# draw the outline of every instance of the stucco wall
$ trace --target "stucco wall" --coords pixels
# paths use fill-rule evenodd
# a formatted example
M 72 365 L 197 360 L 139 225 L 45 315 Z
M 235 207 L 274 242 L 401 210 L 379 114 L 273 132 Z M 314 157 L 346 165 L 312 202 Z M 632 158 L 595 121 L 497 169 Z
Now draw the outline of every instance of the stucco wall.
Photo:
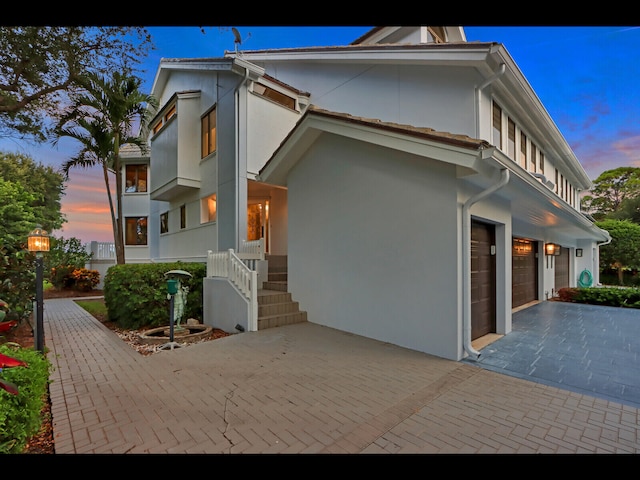
M 307 312 L 310 321 L 447 358 L 456 359 L 460 326 L 458 321 L 456 201 L 455 169 L 448 165 L 326 134 L 307 152 L 289 174 L 289 229 L 288 286 L 293 296 Z

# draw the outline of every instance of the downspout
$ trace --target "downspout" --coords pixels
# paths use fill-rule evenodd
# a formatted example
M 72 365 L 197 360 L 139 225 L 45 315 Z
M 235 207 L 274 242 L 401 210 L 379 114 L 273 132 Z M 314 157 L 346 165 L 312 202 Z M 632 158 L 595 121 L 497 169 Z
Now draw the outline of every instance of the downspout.
M 596 242 L 597 248 L 597 258 L 592 259 L 593 263 L 593 270 L 594 272 L 598 272 L 598 282 L 597 282 L 600 286 L 599 267 L 600 247 L 603 246 L 610 244 L 612 242 L 612 238 L 609 232 L 603 229 L 600 229 L 606 232 L 609 237 L 609 239 L 605 241 L 601 242 Z
M 235 156 L 235 166 L 236 170 L 235 175 L 236 188 L 235 203 L 235 229 L 236 231 L 235 246 L 236 251 L 238 251 L 240 244 L 240 227 L 239 218 L 240 188 L 240 165 L 239 167 L 240 153 L 240 96 L 239 92 L 241 87 L 246 84 L 249 77 L 249 69 L 245 67 L 244 76 L 238 83 L 234 89 L 234 96 L 236 107 L 236 117 L 235 140 L 236 149 Z
M 501 170 L 501 178 L 497 183 L 469 198 L 464 204 L 462 208 L 462 231 L 463 263 L 462 267 L 463 271 L 463 333 L 464 349 L 474 360 L 478 360 L 480 356 L 480 352 L 476 351 L 471 344 L 471 219 L 470 208 L 476 203 L 487 196 L 493 193 L 507 184 L 510 177 L 509 171 L 506 167 Z

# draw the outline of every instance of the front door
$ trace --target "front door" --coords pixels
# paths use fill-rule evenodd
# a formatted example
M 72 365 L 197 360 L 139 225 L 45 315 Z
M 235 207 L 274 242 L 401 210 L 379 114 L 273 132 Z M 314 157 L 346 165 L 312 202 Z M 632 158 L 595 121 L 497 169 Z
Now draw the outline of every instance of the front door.
M 265 238 L 265 250 L 269 252 L 269 247 L 268 243 L 269 239 L 269 234 L 268 230 L 269 222 L 268 212 L 269 206 L 269 200 L 263 200 L 261 201 L 256 200 L 252 201 L 249 201 L 247 209 L 247 241 L 257 240 L 263 237 Z

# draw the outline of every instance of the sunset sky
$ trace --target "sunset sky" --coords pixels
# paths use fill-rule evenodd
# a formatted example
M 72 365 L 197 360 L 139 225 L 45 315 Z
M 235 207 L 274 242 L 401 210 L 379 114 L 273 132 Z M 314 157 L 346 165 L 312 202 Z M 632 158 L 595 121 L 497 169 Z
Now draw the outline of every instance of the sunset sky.
M 603 27 L 538 27 L 477 26 L 464 28 L 468 41 L 491 41 L 504 44 L 576 154 L 588 175 L 594 180 L 603 171 L 622 166 L 640 166 L 640 27 L 613 26 Z M 83 242 L 113 240 L 109 209 L 101 170 L 76 170 L 71 172 L 62 203 L 62 210 L 68 220 L 62 231 L 51 232 L 57 237 L 76 237 Z M 159 62 L 162 57 L 175 58 L 222 57 L 225 50 L 234 50 L 234 38 L 230 27 L 148 27 L 157 48 L 144 62 L 143 91 L 150 93 Z M 238 28 L 243 39 L 239 49 L 253 49 L 331 45 L 346 45 L 372 28 L 366 26 L 296 27 L 242 26 Z M 58 146 L 37 146 L 0 138 L 0 151 L 28 154 L 37 162 L 57 167 L 76 153 L 78 146 L 69 140 L 61 141 Z

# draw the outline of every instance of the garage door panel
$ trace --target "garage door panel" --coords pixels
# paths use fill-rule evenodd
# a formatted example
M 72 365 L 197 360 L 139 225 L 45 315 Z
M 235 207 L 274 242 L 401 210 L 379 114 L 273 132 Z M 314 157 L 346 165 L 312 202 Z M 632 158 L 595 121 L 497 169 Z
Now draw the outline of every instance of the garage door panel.
M 517 307 L 538 299 L 538 290 L 537 286 L 538 280 L 537 257 L 537 242 L 533 240 L 514 238 L 512 249 L 512 307 Z

